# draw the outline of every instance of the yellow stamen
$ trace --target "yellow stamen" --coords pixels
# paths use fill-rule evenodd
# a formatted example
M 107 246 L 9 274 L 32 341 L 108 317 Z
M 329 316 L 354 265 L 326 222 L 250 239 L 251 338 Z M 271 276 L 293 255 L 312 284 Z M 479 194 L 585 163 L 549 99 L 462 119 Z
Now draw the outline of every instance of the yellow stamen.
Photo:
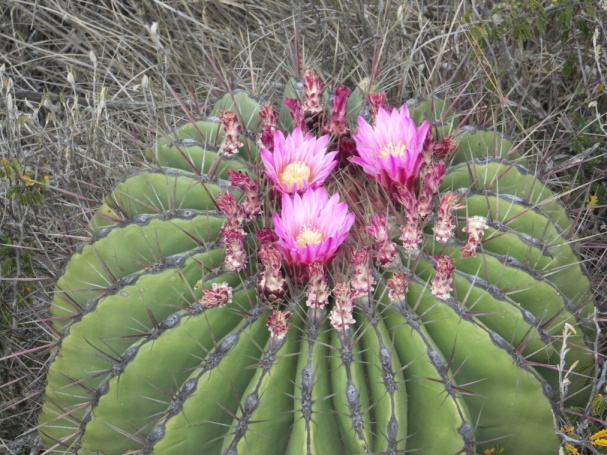
M 377 157 L 384 159 L 389 155 L 394 155 L 392 156 L 400 157 L 405 154 L 407 148 L 405 144 L 401 142 L 391 142 L 382 147 L 377 153 Z
M 301 185 L 304 179 L 309 181 L 311 170 L 303 161 L 295 161 L 284 168 L 279 177 L 280 183 L 290 188 L 294 183 Z
M 300 247 L 304 247 L 307 245 L 315 245 L 323 241 L 324 239 L 323 233 L 317 229 L 310 229 L 308 226 L 304 225 L 296 239 L 296 244 Z

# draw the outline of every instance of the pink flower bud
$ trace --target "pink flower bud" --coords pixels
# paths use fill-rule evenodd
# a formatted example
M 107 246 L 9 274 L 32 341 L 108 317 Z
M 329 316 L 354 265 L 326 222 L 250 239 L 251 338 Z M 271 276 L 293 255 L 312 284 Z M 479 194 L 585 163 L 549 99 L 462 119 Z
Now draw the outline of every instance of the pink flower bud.
M 347 98 L 351 91 L 351 90 L 339 84 L 336 89 L 331 111 L 331 116 L 329 122 L 324 126 L 324 131 L 336 137 L 342 136 L 348 133 L 349 131 L 346 118 L 347 108 Z
M 303 112 L 306 117 L 313 116 L 320 113 L 324 110 L 322 100 L 322 92 L 325 84 L 321 82 L 319 77 L 314 71 L 305 71 L 303 81 L 305 99 L 303 107 Z
M 274 132 L 277 128 L 278 124 L 278 118 L 276 113 L 272 107 L 268 105 L 262 105 L 260 109 L 260 117 L 262 121 L 262 131 L 259 138 L 260 143 L 262 148 L 264 148 L 272 152 L 274 149 L 274 141 L 273 136 Z
M 440 299 L 448 299 L 452 290 L 451 286 L 452 278 L 452 274 L 456 268 L 453 265 L 454 261 L 455 260 L 447 256 L 432 256 L 437 263 L 437 265 L 433 267 L 436 272 L 435 276 L 432 281 L 431 289 L 431 293 Z
M 289 113 L 293 121 L 293 127 L 295 128 L 299 127 L 302 131 L 302 132 L 306 132 L 308 128 L 305 119 L 303 109 L 298 99 L 291 98 L 284 98 L 283 103 L 291 109 Z
M 367 97 L 370 107 L 370 114 L 371 118 L 375 119 L 380 109 L 380 108 L 388 110 L 392 109 L 386 105 L 386 93 L 382 91 L 383 92 L 378 92 L 368 93 Z
M 227 282 L 221 283 L 212 283 L 212 289 L 204 289 L 202 298 L 198 300 L 198 303 L 206 307 L 219 307 L 223 306 L 232 302 L 232 289 Z

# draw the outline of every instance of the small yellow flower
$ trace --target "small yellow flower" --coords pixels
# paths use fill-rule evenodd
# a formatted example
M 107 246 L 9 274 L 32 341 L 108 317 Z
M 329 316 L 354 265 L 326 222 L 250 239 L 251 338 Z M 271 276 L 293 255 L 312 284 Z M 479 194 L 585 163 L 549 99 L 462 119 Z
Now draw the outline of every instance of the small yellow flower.
M 570 426 L 563 425 L 559 430 L 560 432 L 565 433 L 570 433 L 574 431 L 575 429 L 574 427 Z
M 595 207 L 597 206 L 599 201 L 597 196 L 595 195 L 590 195 L 587 199 L 586 204 L 587 202 L 586 206 L 589 208 Z
M 580 455 L 579 451 L 576 448 L 569 444 L 565 444 L 564 447 L 567 451 L 569 453 L 573 455 Z
M 34 181 L 29 176 L 23 175 L 22 178 L 24 182 L 26 187 L 32 186 L 34 185 Z
M 604 437 L 607 436 L 607 429 L 603 429 L 595 433 L 590 437 L 591 441 L 591 442 L 594 446 L 607 447 L 607 439 Z

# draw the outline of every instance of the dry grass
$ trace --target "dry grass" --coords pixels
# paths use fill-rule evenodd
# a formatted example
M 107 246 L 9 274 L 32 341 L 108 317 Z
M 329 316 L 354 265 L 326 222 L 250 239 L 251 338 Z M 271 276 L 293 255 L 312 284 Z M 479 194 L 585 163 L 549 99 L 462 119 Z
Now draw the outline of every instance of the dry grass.
M 202 116 L 215 98 L 227 89 L 244 88 L 276 103 L 287 78 L 314 68 L 329 87 L 339 82 L 352 87 L 366 79 L 387 91 L 391 102 L 401 102 L 411 97 L 439 95 L 468 115 L 467 122 L 503 132 L 515 140 L 572 211 L 601 309 L 605 310 L 607 263 L 606 167 L 607 46 L 597 47 L 607 37 L 607 5 L 605 0 L 595 4 L 572 1 L 540 1 L 542 12 L 524 6 L 496 13 L 491 2 L 422 0 L 365 2 L 361 0 L 280 1 L 90 0 L 0 0 L 0 158 L 21 163 L 24 177 L 50 179 L 42 203 L 26 204 L 8 196 L 11 187 L 26 192 L 43 186 L 18 176 L 0 180 L 0 263 L 2 267 L 0 325 L 0 453 L 19 454 L 38 453 L 35 432 L 36 417 L 43 390 L 49 338 L 46 318 L 54 283 L 74 249 L 85 240 L 87 219 L 112 186 L 144 161 L 143 148 L 186 118 L 175 92 L 196 116 Z M 482 31 L 485 24 L 501 33 L 487 41 Z M 518 23 L 528 23 L 529 37 L 520 41 Z M 545 15 L 548 25 L 543 33 L 534 27 Z M 595 208 L 585 203 L 589 196 L 599 197 Z M 513 25 L 507 21 L 518 14 Z

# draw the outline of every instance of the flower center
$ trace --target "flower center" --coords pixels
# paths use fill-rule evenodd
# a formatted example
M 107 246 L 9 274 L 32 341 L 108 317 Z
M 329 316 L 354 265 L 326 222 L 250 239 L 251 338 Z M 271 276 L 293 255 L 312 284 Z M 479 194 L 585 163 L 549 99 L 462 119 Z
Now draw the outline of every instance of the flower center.
M 316 245 L 324 240 L 324 236 L 322 232 L 318 229 L 312 229 L 305 225 L 304 225 L 301 230 L 299 234 L 295 240 L 297 245 L 300 247 L 306 247 L 306 245 Z
M 279 177 L 280 184 L 290 187 L 295 183 L 301 185 L 304 179 L 309 180 L 311 172 L 310 168 L 302 161 L 294 161 L 294 162 L 285 167 Z
M 392 155 L 396 157 L 402 157 L 405 153 L 407 148 L 405 144 L 401 142 L 392 142 L 385 145 L 376 153 L 379 158 L 385 159 L 388 155 Z

